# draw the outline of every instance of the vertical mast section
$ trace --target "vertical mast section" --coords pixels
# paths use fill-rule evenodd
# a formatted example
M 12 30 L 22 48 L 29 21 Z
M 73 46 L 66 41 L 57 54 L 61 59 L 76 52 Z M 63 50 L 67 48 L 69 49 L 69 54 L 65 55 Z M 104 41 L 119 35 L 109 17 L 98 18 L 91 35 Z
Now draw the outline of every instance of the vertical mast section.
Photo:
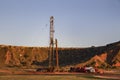
M 56 49 L 56 70 L 59 71 L 59 63 L 58 50 L 58 44 L 57 39 L 55 39 Z
M 54 45 L 54 17 L 52 15 L 50 18 L 50 44 Z
M 52 15 L 50 18 L 50 39 L 49 52 L 49 65 L 50 69 L 52 67 L 54 67 L 54 31 L 55 33 L 54 28 L 54 17 Z

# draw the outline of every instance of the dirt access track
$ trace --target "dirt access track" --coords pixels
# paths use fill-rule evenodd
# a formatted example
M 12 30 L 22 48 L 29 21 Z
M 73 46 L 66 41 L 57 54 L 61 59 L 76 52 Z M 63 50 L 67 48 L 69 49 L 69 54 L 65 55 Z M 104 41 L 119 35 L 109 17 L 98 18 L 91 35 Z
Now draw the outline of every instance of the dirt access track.
M 83 76 L 92 76 L 96 78 L 98 78 L 111 79 L 120 80 L 120 74 L 110 73 L 97 74 L 93 73 L 83 73 L 69 72 L 43 72 L 29 71 L 12 71 L 5 69 L 4 70 L 0 69 L 0 75 L 55 75 L 53 76 L 58 75 L 62 75 L 60 76 L 65 75 L 76 75 L 80 76 L 78 75 Z

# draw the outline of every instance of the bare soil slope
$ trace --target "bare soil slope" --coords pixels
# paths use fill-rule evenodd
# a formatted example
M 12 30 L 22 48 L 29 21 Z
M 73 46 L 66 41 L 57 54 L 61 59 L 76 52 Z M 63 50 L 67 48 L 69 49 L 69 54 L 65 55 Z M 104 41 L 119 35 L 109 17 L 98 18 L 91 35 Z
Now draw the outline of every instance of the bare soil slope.
M 88 65 L 93 66 L 105 67 L 109 67 L 113 66 L 116 67 L 120 67 L 120 41 L 113 43 L 105 45 L 106 46 L 94 47 L 94 46 L 87 48 L 60 48 L 58 49 L 59 55 L 59 62 L 60 66 L 69 66 L 74 65 L 84 66 Z M 23 67 L 40 66 L 48 66 L 48 54 L 49 48 L 45 47 L 30 47 L 16 46 L 4 45 L 0 45 L 0 67 L 6 66 L 10 66 L 15 67 L 13 66 Z

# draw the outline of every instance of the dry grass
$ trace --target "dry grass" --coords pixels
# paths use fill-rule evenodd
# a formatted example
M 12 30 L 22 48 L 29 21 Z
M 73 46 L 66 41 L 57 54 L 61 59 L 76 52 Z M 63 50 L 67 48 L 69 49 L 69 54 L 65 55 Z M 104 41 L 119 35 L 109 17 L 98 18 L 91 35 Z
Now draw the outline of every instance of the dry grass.
M 109 79 L 96 78 L 91 75 L 87 75 L 83 76 L 79 75 L 1 75 L 0 78 L 0 80 L 111 80 Z

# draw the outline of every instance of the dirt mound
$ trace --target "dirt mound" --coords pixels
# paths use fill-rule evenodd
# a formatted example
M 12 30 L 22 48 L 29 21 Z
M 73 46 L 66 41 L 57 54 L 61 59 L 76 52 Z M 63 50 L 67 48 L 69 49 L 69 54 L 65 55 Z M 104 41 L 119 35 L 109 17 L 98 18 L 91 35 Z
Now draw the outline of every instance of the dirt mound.
M 92 66 L 97 67 L 101 67 L 101 65 L 105 67 L 106 65 L 107 67 L 107 62 L 106 64 L 105 59 L 103 59 L 97 55 L 96 55 L 89 60 L 84 63 L 77 65 L 78 66 L 82 66 L 80 67 L 87 66 Z M 105 54 L 104 53 L 104 55 L 105 55 Z M 103 55 L 102 54 L 102 56 L 103 56 Z

